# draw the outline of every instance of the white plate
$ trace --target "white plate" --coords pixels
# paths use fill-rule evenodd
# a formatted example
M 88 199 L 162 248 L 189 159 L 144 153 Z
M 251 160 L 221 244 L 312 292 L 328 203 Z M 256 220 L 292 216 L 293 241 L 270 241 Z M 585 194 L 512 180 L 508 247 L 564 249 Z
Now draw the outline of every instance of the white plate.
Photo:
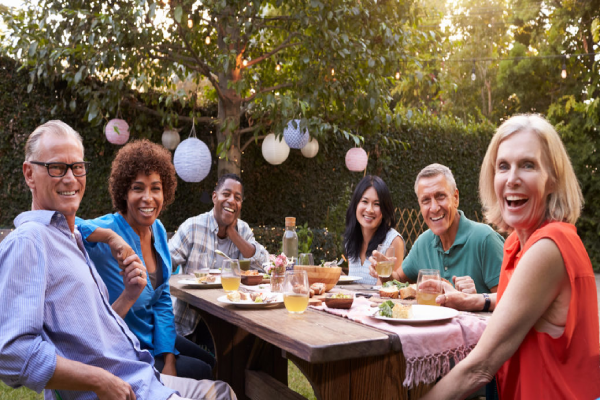
M 356 276 L 349 276 L 343 275 L 339 277 L 338 283 L 352 283 L 360 280 L 363 278 Z
M 220 277 L 217 277 L 214 283 L 199 283 L 194 279 L 186 279 L 178 281 L 178 283 L 184 285 L 189 286 L 193 286 L 199 288 L 218 288 L 222 286 L 221 283 Z
M 221 274 L 221 269 L 210 269 L 209 272 L 211 274 Z
M 380 309 L 377 309 L 376 314 L 371 316 L 373 318 L 390 322 L 409 324 L 418 323 L 423 323 L 447 320 L 456 317 L 459 313 L 457 310 L 450 308 L 438 306 L 422 305 L 413 305 L 412 308 L 414 317 L 411 319 L 399 319 L 380 316 L 378 314 Z
M 268 307 L 277 306 L 283 304 L 283 294 L 277 294 L 277 300 L 273 302 L 267 303 L 256 303 L 250 300 L 241 301 L 237 302 L 233 302 L 228 299 L 226 295 L 217 298 L 217 301 L 226 304 L 234 305 L 241 308 L 264 308 Z

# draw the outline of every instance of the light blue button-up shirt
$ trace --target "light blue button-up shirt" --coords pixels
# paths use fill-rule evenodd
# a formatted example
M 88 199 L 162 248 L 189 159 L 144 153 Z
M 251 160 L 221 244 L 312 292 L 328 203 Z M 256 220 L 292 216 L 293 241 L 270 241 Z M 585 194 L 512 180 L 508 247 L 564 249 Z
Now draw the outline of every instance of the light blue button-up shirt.
M 160 383 L 159 373 L 153 368 L 154 361 L 149 352 L 140 349 L 139 341 L 109 304 L 107 289 L 85 251 L 79 232 L 72 234 L 63 215 L 53 211 L 31 211 L 20 214 L 15 220 L 16 229 L 0 245 L 0 379 L 11 387 L 25 386 L 39 392 L 45 387 L 56 369 L 56 356 L 102 368 L 129 383 L 139 399 L 167 399 L 175 392 Z M 78 391 L 58 391 L 62 399 L 96 399 L 95 393 Z M 45 399 L 53 399 L 52 391 L 45 390 Z

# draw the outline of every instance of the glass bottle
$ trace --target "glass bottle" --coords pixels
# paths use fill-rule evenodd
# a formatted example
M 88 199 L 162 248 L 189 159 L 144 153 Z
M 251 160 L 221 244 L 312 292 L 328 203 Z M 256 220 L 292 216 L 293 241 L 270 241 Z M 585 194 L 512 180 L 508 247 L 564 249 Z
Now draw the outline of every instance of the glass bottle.
M 285 217 L 285 231 L 283 237 L 283 252 L 288 259 L 293 258 L 293 262 L 292 264 L 297 262 L 298 254 L 298 236 L 296 232 L 296 217 Z

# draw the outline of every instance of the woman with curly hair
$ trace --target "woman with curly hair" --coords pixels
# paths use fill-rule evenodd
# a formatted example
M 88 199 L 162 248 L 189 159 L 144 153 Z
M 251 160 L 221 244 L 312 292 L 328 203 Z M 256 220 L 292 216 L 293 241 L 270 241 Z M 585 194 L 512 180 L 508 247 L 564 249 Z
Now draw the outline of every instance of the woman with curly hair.
M 165 228 L 157 218 L 165 207 L 173 202 L 177 183 L 175 170 L 171 160 L 171 153 L 161 146 L 145 140 L 131 142 L 120 149 L 113 161 L 109 181 L 109 189 L 113 206 L 118 212 L 87 221 L 77 218 L 77 225 L 85 240 L 84 245 L 109 290 L 109 300 L 111 304 L 123 293 L 124 285 L 121 270 L 108 245 L 104 243 L 94 243 L 94 231 L 98 228 L 108 228 L 120 235 L 135 252 L 145 266 L 147 274 L 140 273 L 140 278 L 145 279 L 145 287 L 123 318 L 130 329 L 138 337 L 142 349 L 146 349 L 155 357 L 155 367 L 163 374 L 196 379 L 211 379 L 215 358 L 192 342 L 176 334 L 169 284 L 172 267 Z

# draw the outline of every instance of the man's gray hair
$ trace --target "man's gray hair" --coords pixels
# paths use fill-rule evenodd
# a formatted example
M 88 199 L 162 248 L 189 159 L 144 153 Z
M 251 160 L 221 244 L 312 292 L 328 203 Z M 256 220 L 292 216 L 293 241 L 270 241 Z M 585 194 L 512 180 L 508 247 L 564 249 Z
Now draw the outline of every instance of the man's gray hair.
M 455 192 L 457 188 L 456 183 L 451 170 L 447 167 L 440 164 L 435 163 L 427 166 L 421 170 L 417 176 L 414 187 L 414 192 L 418 195 L 417 191 L 418 183 L 421 178 L 425 178 L 434 177 L 439 175 L 443 175 L 448 183 L 451 187 L 452 192 Z
M 84 148 L 82 138 L 78 132 L 65 123 L 59 120 L 51 120 L 36 128 L 28 137 L 25 148 L 25 161 L 30 161 L 36 159 L 38 152 L 39 142 L 43 134 L 50 134 L 62 136 L 70 136 L 77 140 L 81 147 L 83 154 Z

